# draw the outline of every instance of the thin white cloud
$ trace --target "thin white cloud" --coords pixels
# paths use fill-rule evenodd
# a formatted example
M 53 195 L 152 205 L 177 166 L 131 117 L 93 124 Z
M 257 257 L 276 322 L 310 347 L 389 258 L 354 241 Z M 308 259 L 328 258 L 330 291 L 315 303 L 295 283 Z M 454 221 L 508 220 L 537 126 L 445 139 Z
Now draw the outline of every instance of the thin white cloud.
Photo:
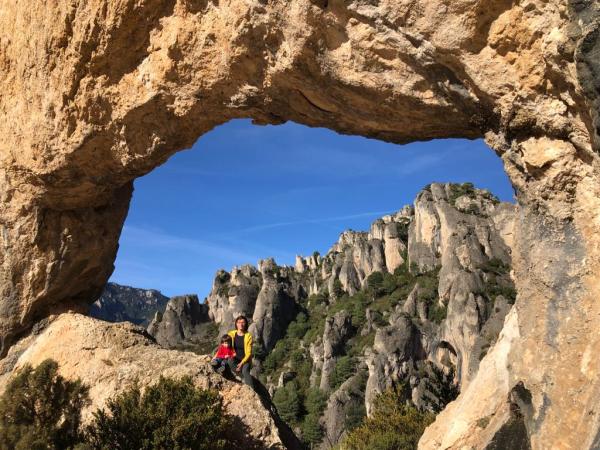
M 218 236 L 211 236 L 217 239 L 226 240 L 227 245 L 209 240 L 194 239 L 183 237 L 144 227 L 124 225 L 122 236 L 129 246 L 143 247 L 146 254 L 152 254 L 152 248 L 156 251 L 178 252 L 189 255 L 191 253 L 201 256 L 205 259 L 209 258 L 219 260 L 223 266 L 231 265 L 231 266 L 249 263 L 256 264 L 259 260 L 271 257 L 279 261 L 286 261 L 294 258 L 295 254 L 275 248 L 237 239 L 230 233 L 225 233 Z
M 207 257 L 213 257 L 235 261 L 255 261 L 258 255 L 243 252 L 224 245 L 208 241 L 183 237 L 178 236 L 145 228 L 129 225 L 125 225 L 123 228 L 122 238 L 126 239 L 128 245 L 137 245 L 146 248 L 152 247 L 170 251 L 180 251 L 197 254 Z
M 291 226 L 306 224 L 321 224 L 323 223 L 341 221 L 351 219 L 374 216 L 379 216 L 393 213 L 394 211 L 374 211 L 370 212 L 367 212 L 355 214 L 331 217 L 312 219 L 307 219 L 291 221 L 284 221 L 258 225 L 232 231 L 233 234 L 244 233 L 248 233 L 270 229 Z

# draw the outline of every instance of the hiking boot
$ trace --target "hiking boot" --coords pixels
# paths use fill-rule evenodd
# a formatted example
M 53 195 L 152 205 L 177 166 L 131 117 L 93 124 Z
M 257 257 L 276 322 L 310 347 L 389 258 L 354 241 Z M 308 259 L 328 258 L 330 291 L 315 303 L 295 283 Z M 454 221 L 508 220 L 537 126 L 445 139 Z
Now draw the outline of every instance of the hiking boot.
M 219 366 L 219 362 L 216 360 L 211 360 L 211 362 L 210 363 L 213 368 L 217 368 L 215 367 Z
M 219 374 L 223 375 L 225 371 L 226 367 L 224 366 L 222 366 L 218 368 L 217 371 Z

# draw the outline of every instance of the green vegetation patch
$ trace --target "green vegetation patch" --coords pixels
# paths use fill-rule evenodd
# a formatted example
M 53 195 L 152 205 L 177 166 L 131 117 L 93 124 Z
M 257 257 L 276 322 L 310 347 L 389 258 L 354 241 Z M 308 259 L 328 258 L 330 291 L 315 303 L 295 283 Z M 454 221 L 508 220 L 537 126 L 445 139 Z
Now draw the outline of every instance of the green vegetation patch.
M 311 344 L 317 342 L 323 335 L 327 318 L 345 310 L 350 316 L 352 329 L 337 360 L 330 381 L 330 391 L 335 391 L 347 380 L 352 378 L 366 384 L 367 372 L 355 377 L 359 359 L 366 347 L 373 345 L 375 332 L 372 328 L 364 337 L 360 333 L 366 323 L 366 310 L 370 309 L 373 324 L 377 327 L 387 326 L 390 311 L 403 302 L 418 282 L 419 286 L 419 301 L 428 303 L 429 320 L 439 323 L 445 318 L 446 308 L 438 305 L 439 268 L 427 272 L 409 271 L 407 261 L 393 273 L 375 272 L 368 277 L 365 287 L 353 295 L 344 292 L 338 279 L 333 287 L 334 292 L 331 299 L 326 291 L 310 296 L 301 302 L 302 309 L 289 326 L 284 337 L 280 339 L 269 354 L 256 354 L 262 362 L 260 378 L 264 382 L 276 383 L 283 372 L 288 372 L 285 385 L 274 392 L 273 401 L 280 415 L 290 426 L 300 428 L 303 442 L 308 446 L 317 444 L 324 438 L 319 419 L 325 407 L 326 394 L 310 386 L 310 376 L 313 369 L 309 349 Z M 363 392 L 359 395 L 353 382 L 352 391 L 357 400 L 347 406 L 345 427 L 349 430 L 361 426 L 365 416 Z M 364 385 L 359 389 L 364 392 Z
M 426 427 L 433 422 L 434 415 L 426 412 L 421 412 L 407 403 L 408 396 L 405 389 L 401 387 L 383 392 L 376 398 L 371 416 L 365 419 L 363 423 L 349 432 L 337 448 L 341 450 L 363 450 L 367 449 L 384 450 L 412 450 L 417 448 L 417 444 Z
M 79 430 L 81 419 L 81 408 L 89 403 L 88 388 L 79 381 L 69 381 L 58 375 L 58 364 L 51 360 L 46 360 L 34 369 L 29 365 L 24 366 L 9 383 L 0 400 L 0 448 L 21 450 L 30 449 L 65 449 L 72 448 L 84 439 Z
M 334 391 L 338 388 L 356 372 L 357 362 L 355 358 L 350 356 L 343 356 L 337 359 L 337 360 L 329 381 L 332 391 Z
M 476 191 L 474 187 L 473 183 L 467 182 L 460 184 L 451 184 L 450 187 L 449 199 L 449 203 L 455 206 L 457 198 L 464 196 L 467 196 L 473 200 L 476 196 Z
M 211 449 L 224 449 L 233 442 L 230 436 L 233 425 L 230 417 L 225 414 L 221 397 L 216 390 L 203 390 L 195 387 L 190 376 L 177 380 L 161 377 L 158 383 L 147 388 L 142 395 L 139 387 L 135 386 L 129 390 L 108 401 L 106 410 L 100 410 L 95 413 L 93 421 L 87 429 L 87 438 L 92 449 L 132 449 L 149 450 L 170 448 Z
M 508 304 L 515 304 L 517 293 L 512 280 L 509 275 L 510 271 L 510 266 L 497 258 L 493 258 L 480 267 L 486 274 L 486 280 L 483 289 L 475 294 L 483 296 L 489 300 L 486 305 L 488 309 L 488 316 L 490 315 L 493 304 L 497 296 L 501 295 L 507 300 Z
M 260 442 L 235 432 L 234 418 L 225 414 L 221 397 L 217 391 L 196 388 L 190 376 L 177 380 L 161 377 L 158 383 L 146 388 L 143 394 L 137 385 L 108 400 L 106 408 L 94 412 L 92 422 L 82 430 L 81 423 L 81 409 L 89 403 L 88 388 L 80 380 L 68 381 L 58 375 L 58 363 L 47 359 L 34 369 L 28 365 L 22 368 L 9 383 L 0 400 L 0 449 L 21 450 L 103 450 L 110 449 L 139 450 L 180 449 L 215 450 L 233 448 L 259 449 L 263 447 Z

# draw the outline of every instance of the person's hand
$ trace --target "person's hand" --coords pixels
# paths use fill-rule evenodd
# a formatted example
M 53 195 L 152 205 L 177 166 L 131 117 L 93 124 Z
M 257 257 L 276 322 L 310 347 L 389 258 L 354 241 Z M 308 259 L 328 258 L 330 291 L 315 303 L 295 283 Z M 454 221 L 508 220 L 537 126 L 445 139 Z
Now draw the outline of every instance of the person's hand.
M 239 363 L 236 367 L 236 371 L 239 372 L 240 372 L 241 369 L 243 364 L 241 363 Z

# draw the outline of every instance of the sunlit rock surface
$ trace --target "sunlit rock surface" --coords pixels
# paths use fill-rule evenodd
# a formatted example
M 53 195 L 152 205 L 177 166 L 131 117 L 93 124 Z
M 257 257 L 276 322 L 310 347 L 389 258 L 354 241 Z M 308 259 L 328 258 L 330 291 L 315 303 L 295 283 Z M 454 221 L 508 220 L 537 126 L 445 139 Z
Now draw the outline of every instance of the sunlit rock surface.
M 289 120 L 398 143 L 444 137 L 483 138 L 502 159 L 521 207 L 514 235 L 513 260 L 518 297 L 516 305 L 520 337 L 511 344 L 507 359 L 509 386 L 524 386 L 532 400 L 524 414 L 531 447 L 591 448 L 597 446 L 600 364 L 593 354 L 600 344 L 600 248 L 598 242 L 600 199 L 598 59 L 600 6 L 593 0 L 534 0 L 522 2 L 499 0 L 385 0 L 375 3 L 360 1 L 241 1 L 111 0 L 32 2 L 0 0 L 0 136 L 0 268 L 0 354 L 4 356 L 13 342 L 50 314 L 84 309 L 99 296 L 111 273 L 119 236 L 131 197 L 133 180 L 155 168 L 175 152 L 190 146 L 204 132 L 235 117 L 250 117 L 260 124 Z M 357 275 L 345 270 L 351 283 Z
M 84 422 L 90 421 L 92 412 L 105 406 L 108 399 L 133 386 L 136 381 L 143 387 L 158 381 L 160 376 L 171 377 L 191 376 L 196 385 L 203 388 L 213 388 L 219 390 L 224 401 L 225 411 L 241 421 L 240 429 L 231 432 L 240 431 L 248 442 L 261 448 L 283 449 L 288 448 L 298 448 L 296 439 L 284 428 L 278 428 L 279 420 L 253 390 L 242 384 L 228 381 L 214 372 L 209 363 L 210 358 L 191 353 L 164 349 L 159 346 L 146 334 L 142 328 L 126 322 L 113 324 L 77 314 L 63 314 L 41 323 L 33 334 L 12 348 L 7 357 L 0 361 L 0 392 L 4 389 L 11 375 L 26 363 L 36 366 L 47 358 L 55 359 L 59 366 L 59 373 L 67 379 L 79 378 L 90 387 L 90 404 L 83 410 Z
M 417 408 L 438 412 L 452 397 L 451 393 L 466 388 L 476 374 L 480 361 L 495 343 L 516 295 L 510 274 L 513 227 L 519 209 L 514 205 L 500 201 L 487 191 L 474 188 L 471 184 L 445 184 L 433 183 L 420 192 L 412 205 L 376 220 L 367 232 L 346 230 L 325 255 L 297 256 L 294 267 L 278 266 L 272 259 L 260 261 L 258 270 L 248 266 L 217 272 L 212 289 L 206 300 L 210 316 L 222 327 L 232 327 L 234 322 L 219 323 L 219 319 L 231 320 L 233 312 L 246 314 L 251 320 L 250 330 L 255 337 L 256 350 L 263 355 L 254 359 L 254 373 L 258 374 L 265 355 L 273 351 L 274 344 L 286 335 L 288 326 L 301 310 L 307 313 L 309 321 L 319 321 L 321 317 L 313 315 L 315 301 L 326 302 L 328 311 L 350 294 L 368 295 L 370 275 L 394 274 L 415 287 L 376 311 L 365 310 L 366 322 L 357 330 L 350 319 L 354 311 L 344 309 L 326 314 L 322 333 L 313 341 L 300 343 L 311 363 L 310 385 L 326 394 L 328 407 L 320 419 L 326 436 L 321 448 L 331 448 L 345 433 L 345 415 L 362 407 L 369 414 L 376 396 L 394 385 L 406 383 Z M 332 380 L 336 366 L 359 336 L 365 338 L 365 348 L 355 355 L 361 369 L 357 369 L 354 381 L 332 389 Z M 288 360 L 273 379 L 267 376 L 266 387 L 272 394 L 297 376 Z M 258 286 L 251 291 L 246 289 L 240 309 L 240 271 L 245 285 Z

